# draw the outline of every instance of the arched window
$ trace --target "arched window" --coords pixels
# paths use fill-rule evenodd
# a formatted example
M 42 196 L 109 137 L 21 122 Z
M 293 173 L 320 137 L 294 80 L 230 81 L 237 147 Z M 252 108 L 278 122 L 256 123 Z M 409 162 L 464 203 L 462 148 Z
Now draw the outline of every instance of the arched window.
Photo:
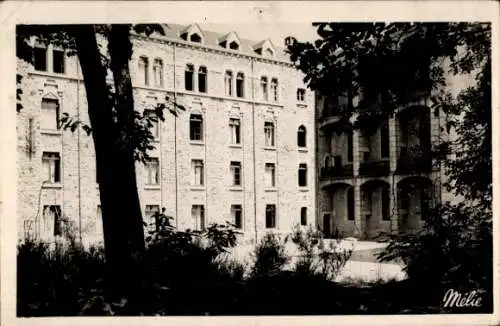
M 261 86 L 262 96 L 262 100 L 267 102 L 269 100 L 268 91 L 268 81 L 267 77 L 263 76 L 261 78 L 261 83 L 260 81 Z
M 274 102 L 278 102 L 278 80 L 275 78 L 274 77 L 271 81 L 271 95 Z
M 149 73 L 148 75 L 149 65 L 148 58 L 143 56 L 139 57 L 139 64 L 138 62 L 139 68 L 139 73 L 140 83 L 141 83 L 146 86 L 150 85 L 149 84 Z
M 163 63 L 161 59 L 156 58 L 153 65 L 154 83 L 155 87 L 163 87 Z
M 194 87 L 193 88 L 194 80 L 193 82 L 194 76 L 194 67 L 192 64 L 188 64 L 186 65 L 185 74 L 185 89 L 189 91 L 193 91 Z
M 354 220 L 354 215 L 355 210 L 354 203 L 354 188 L 352 187 L 350 187 L 347 192 L 347 206 L 348 220 Z
M 203 66 L 202 65 L 199 69 L 198 74 L 198 88 L 199 92 L 206 93 L 207 91 L 207 68 Z
M 307 224 L 307 207 L 301 207 L 301 211 L 300 222 L 302 226 L 306 226 Z
M 233 85 L 232 87 L 233 81 L 233 75 L 232 71 L 229 71 L 229 70 L 225 72 L 225 95 L 228 96 L 232 96 L 233 92 L 232 91 Z
M 297 143 L 298 147 L 306 147 L 306 130 L 305 126 L 301 125 L 300 127 L 299 125 L 297 136 Z
M 203 139 L 203 120 L 202 115 L 198 114 L 191 114 L 190 119 L 190 140 L 198 141 L 202 141 Z
M 236 84 L 236 96 L 240 98 L 243 98 L 244 96 L 244 80 L 245 78 L 243 73 L 241 72 L 240 71 L 237 75 Z
M 301 164 L 299 165 L 298 176 L 298 183 L 300 187 L 304 187 L 307 186 L 307 165 L 305 164 Z
M 195 33 L 190 36 L 190 41 L 192 42 L 201 43 L 202 39 L 201 40 L 201 36 L 196 33 Z

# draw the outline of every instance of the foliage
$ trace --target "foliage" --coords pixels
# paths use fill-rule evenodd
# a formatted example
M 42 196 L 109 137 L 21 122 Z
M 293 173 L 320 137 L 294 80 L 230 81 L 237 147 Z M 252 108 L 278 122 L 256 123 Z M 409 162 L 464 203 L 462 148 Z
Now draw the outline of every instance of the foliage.
M 282 242 L 279 236 L 273 233 L 266 233 L 260 240 L 254 249 L 253 253 L 252 253 L 255 260 L 252 270 L 253 277 L 277 275 L 282 270 L 284 266 L 289 260 L 285 252 L 285 247 L 286 239 Z

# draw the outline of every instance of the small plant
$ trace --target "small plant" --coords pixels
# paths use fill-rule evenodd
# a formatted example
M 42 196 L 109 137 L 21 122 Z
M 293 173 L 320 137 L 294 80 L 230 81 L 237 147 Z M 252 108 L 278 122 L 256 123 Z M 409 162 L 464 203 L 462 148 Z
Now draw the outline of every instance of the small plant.
M 270 276 L 278 274 L 283 268 L 285 264 L 289 261 L 289 257 L 285 254 L 285 247 L 278 235 L 271 233 L 266 233 L 255 248 L 253 254 L 255 261 L 252 271 L 252 276 L 256 277 L 263 276 Z

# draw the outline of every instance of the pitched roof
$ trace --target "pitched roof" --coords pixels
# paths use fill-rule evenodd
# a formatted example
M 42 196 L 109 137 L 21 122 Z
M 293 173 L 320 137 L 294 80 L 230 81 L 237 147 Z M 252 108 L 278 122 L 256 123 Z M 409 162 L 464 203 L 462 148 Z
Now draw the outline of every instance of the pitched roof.
M 269 39 L 266 39 L 259 41 L 244 39 L 238 37 L 240 41 L 240 47 L 238 51 L 244 54 L 255 55 L 259 55 L 254 51 L 266 42 L 269 42 L 275 51 L 274 59 L 284 61 L 290 61 L 289 55 L 285 53 L 285 49 L 281 47 L 277 47 L 273 46 Z M 220 33 L 204 30 L 202 30 L 197 24 L 196 26 L 202 31 L 204 40 L 203 45 L 214 46 L 220 47 L 219 42 L 225 37 L 229 36 L 232 31 L 228 31 L 227 33 Z M 184 32 L 192 25 L 186 25 L 172 24 L 163 24 L 166 37 L 183 41 L 179 35 Z

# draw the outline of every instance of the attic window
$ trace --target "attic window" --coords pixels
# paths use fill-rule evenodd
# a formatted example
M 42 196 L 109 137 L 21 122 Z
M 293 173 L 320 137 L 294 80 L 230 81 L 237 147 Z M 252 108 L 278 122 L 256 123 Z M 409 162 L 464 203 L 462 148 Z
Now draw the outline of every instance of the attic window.
M 187 38 L 188 34 L 186 33 L 181 34 L 180 36 L 183 40 L 187 41 Z
M 274 53 L 271 49 L 267 48 L 265 51 L 265 55 L 269 57 L 271 57 L 275 54 Z
M 229 48 L 233 50 L 238 50 L 239 48 L 239 44 L 236 42 L 234 41 L 229 44 Z
M 190 36 L 190 41 L 192 42 L 201 43 L 201 39 L 202 40 L 200 36 L 197 34 L 195 33 Z

